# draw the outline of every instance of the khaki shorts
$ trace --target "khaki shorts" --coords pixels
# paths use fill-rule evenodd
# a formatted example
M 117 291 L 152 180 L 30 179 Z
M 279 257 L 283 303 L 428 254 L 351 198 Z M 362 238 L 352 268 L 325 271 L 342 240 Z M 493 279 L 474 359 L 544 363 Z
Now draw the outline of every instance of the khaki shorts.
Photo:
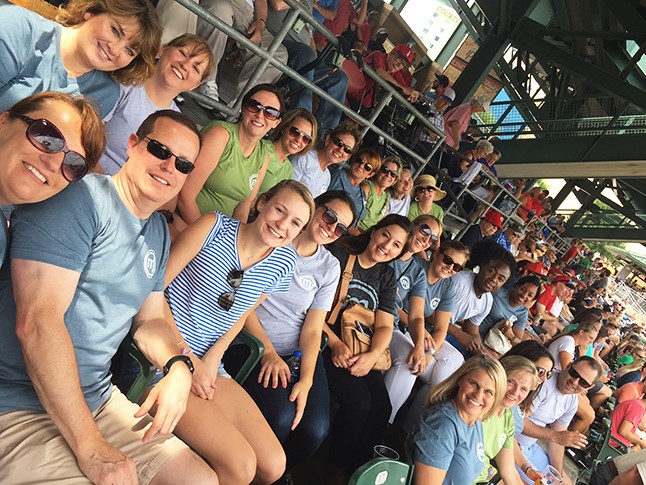
M 5 485 L 30 483 L 37 484 L 53 483 L 60 484 L 85 484 L 90 483 L 80 470 L 72 451 L 47 413 L 27 410 L 19 410 L 0 414 L 0 484 Z M 170 458 L 189 447 L 174 436 L 158 436 L 146 444 L 142 444 L 143 432 L 152 420 L 150 416 L 138 419 L 133 417 L 139 406 L 129 401 L 114 385 L 110 399 L 94 413 L 99 430 L 108 441 L 135 461 L 140 484 L 148 484 Z

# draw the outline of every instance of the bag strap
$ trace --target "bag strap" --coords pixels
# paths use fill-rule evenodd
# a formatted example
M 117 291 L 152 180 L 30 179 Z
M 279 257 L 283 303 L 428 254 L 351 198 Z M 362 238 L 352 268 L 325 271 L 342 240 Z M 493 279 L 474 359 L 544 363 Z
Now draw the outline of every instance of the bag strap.
M 330 325 L 334 325 L 338 317 L 347 296 L 349 283 L 353 277 L 352 271 L 357 255 L 349 254 L 348 260 L 346 266 L 341 275 L 341 280 L 337 289 L 337 293 L 335 299 L 336 303 L 331 311 L 328 315 L 327 322 Z

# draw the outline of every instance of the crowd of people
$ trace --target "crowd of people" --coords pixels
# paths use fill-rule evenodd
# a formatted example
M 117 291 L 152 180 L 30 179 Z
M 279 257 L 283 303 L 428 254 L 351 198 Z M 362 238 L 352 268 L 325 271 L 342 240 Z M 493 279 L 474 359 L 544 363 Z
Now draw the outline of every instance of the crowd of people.
M 564 447 L 583 448 L 598 410 L 613 392 L 607 383 L 617 366 L 619 404 L 611 416 L 616 440 L 635 449 L 646 447 L 638 428 L 646 423 L 644 328 L 625 324 L 623 307 L 610 293 L 612 266 L 593 255 L 579 239 L 561 255 L 531 218 L 550 214 L 548 194 L 524 181 L 509 181 L 523 206 L 485 210 L 458 241 L 444 232 L 442 201 L 447 195 L 433 174 L 414 175 L 397 155 L 381 157 L 373 147 L 363 146 L 359 126 L 320 103 L 315 116 L 306 95 L 285 101 L 272 70 L 254 87 L 241 78 L 242 109 L 237 123 L 216 121 L 200 129 L 173 101 L 182 91 L 217 87 L 214 76 L 227 40 L 222 33 L 197 22 L 197 35 L 185 32 L 163 43 L 159 13 L 145 0 L 69 0 L 54 23 L 18 6 L 0 3 L 0 18 L 12 20 L 0 34 L 0 42 L 12 55 L 0 80 L 0 150 L 5 160 L 0 178 L 0 205 L 11 218 L 0 227 L 0 482 L 5 483 L 46 482 L 145 483 L 283 484 L 327 442 L 328 484 L 346 484 L 352 472 L 372 458 L 375 446 L 393 441 L 402 428 L 414 465 L 414 484 L 481 484 L 498 475 L 503 484 L 535 483 L 551 464 L 570 483 L 564 469 Z M 308 6 L 332 29 L 345 36 L 413 100 L 420 96 L 399 73 L 411 65 L 413 51 L 403 44 L 387 54 L 370 42 L 379 32 L 364 0 L 356 12 L 348 0 L 327 0 Z M 286 12 L 283 2 L 209 0 L 207 9 L 245 30 L 254 42 L 271 44 L 271 16 Z M 112 381 L 110 365 L 124 339 L 131 339 L 157 370 L 138 403 L 132 403 Z M 231 378 L 245 365 L 245 351 L 234 340 L 243 328 L 263 343 L 264 355 L 242 384 Z M 470 115 L 489 106 L 486 98 L 478 97 L 445 119 L 442 128 L 457 147 Z M 499 154 L 489 141 L 478 143 L 456 177 L 493 168 Z M 431 104 L 439 114 L 456 98 L 444 76 L 438 76 Z M 296 31 L 280 51 L 290 62 L 310 44 Z M 258 59 L 249 56 L 242 73 Z M 430 130 L 422 143 L 434 142 Z

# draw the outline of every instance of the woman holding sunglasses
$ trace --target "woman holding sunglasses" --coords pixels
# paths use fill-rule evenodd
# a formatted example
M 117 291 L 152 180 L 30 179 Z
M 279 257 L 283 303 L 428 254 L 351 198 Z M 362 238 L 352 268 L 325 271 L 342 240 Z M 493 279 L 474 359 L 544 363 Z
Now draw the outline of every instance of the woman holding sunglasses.
M 340 274 L 339 263 L 324 246 L 345 235 L 354 217 L 353 205 L 348 196 L 340 191 L 328 191 L 315 199 L 316 209 L 311 223 L 305 231 L 295 238 L 293 246 L 298 254 L 296 266 L 289 292 L 275 295 L 263 302 L 247 319 L 245 327 L 263 342 L 265 350 L 262 359 L 244 383 L 244 387 L 257 404 L 286 451 L 288 472 L 302 463 L 317 450 L 327 435 L 329 427 L 329 391 L 322 358 L 320 354 L 321 336 L 327 313 L 331 308 Z M 286 360 L 300 350 L 302 354 L 299 376 L 293 381 Z M 238 355 L 228 352 L 225 361 L 234 371 L 243 365 L 245 355 Z
M 366 195 L 362 187 L 362 183 L 374 175 L 374 173 L 380 169 L 382 161 L 378 153 L 372 149 L 368 148 L 362 148 L 352 154 L 349 162 L 350 168 L 336 168 L 331 171 L 331 175 L 330 190 L 342 190 L 352 199 L 356 213 L 356 217 L 348 231 L 353 235 L 357 235 L 361 233 L 357 228 L 358 223 L 365 217 L 366 211 Z
M 437 187 L 435 177 L 425 174 L 417 177 L 414 182 L 413 193 L 414 200 L 411 204 L 408 214 L 408 219 L 413 220 L 420 215 L 432 215 L 436 217 L 442 222 L 444 213 L 442 208 L 434 202 L 441 200 L 446 196 L 446 193 Z
M 221 362 L 223 354 L 243 326 L 250 313 L 271 294 L 288 291 L 298 255 L 289 243 L 307 227 L 314 212 L 314 203 L 305 186 L 293 180 L 283 180 L 257 200 L 257 217 L 252 223 L 246 224 L 218 212 L 205 215 L 181 233 L 172 246 L 166 272 L 166 296 L 172 316 L 177 325 L 173 327 L 185 355 L 189 355 L 194 365 L 193 384 L 186 411 L 174 432 L 209 463 L 222 483 L 273 483 L 284 473 L 285 459 L 281 446 L 252 399 L 235 381 L 229 378 Z
M 153 6 L 145 0 L 138 0 L 125 2 L 120 0 L 70 0 L 58 13 L 56 23 L 24 8 L 5 3 L 0 6 L 0 18 L 7 20 L 0 31 L 0 43 L 2 47 L 2 72 L 0 76 L 0 112 L 16 102 L 35 93 L 45 91 L 58 91 L 73 94 L 81 93 L 95 100 L 99 109 L 101 117 L 107 116 L 116 104 L 119 91 L 106 73 L 110 73 L 119 82 L 127 85 L 143 83 L 152 73 L 155 57 L 158 53 L 162 29 Z
M 302 182 L 308 187 L 314 198 L 328 190 L 331 181 L 330 166 L 345 162 L 353 153 L 360 141 L 360 135 L 357 124 L 349 120 L 342 122 L 330 133 L 326 136 L 323 148 L 311 151 L 303 155 L 293 157 L 292 162 L 294 169 L 294 179 Z
M 0 205 L 13 205 L 35 203 L 49 198 L 60 192 L 70 183 L 78 182 L 96 163 L 105 145 L 103 125 L 96 112 L 83 98 L 60 93 L 44 92 L 22 99 L 0 115 L 0 158 L 4 161 L 0 166 Z M 4 215 L 0 210 L 0 265 L 4 260 L 7 243 L 7 225 Z
M 375 224 L 385 216 L 389 206 L 389 196 L 387 189 L 395 184 L 403 167 L 401 160 L 395 156 L 390 156 L 383 159 L 381 167 L 372 179 L 365 181 L 362 186 L 366 199 L 366 215 L 359 224 L 359 228 L 364 231 Z
M 348 285 L 344 308 L 332 326 L 327 325 L 323 328 L 329 338 L 329 346 L 322 353 L 331 392 L 337 397 L 340 407 L 333 420 L 330 431 L 330 460 L 333 466 L 331 482 L 347 484 L 350 473 L 363 463 L 372 458 L 374 446 L 380 443 L 385 432 L 391 407 L 381 371 L 373 369 L 382 354 L 388 349 L 393 331 L 393 316 L 396 310 L 396 281 L 393 269 L 388 263 L 406 251 L 412 228 L 410 221 L 401 215 L 389 215 L 360 236 L 341 239 L 329 247 L 330 252 L 338 259 L 342 274 L 349 270 L 352 274 Z M 340 338 L 340 320 L 349 302 L 359 302 L 370 311 L 374 312 L 374 325 L 369 351 L 354 355 L 350 349 Z M 356 257 L 351 269 L 346 269 L 351 256 Z
M 249 210 L 258 193 L 270 161 L 268 144 L 261 141 L 268 132 L 279 124 L 284 104 L 280 91 L 271 84 L 260 84 L 248 91 L 243 98 L 241 120 L 236 124 L 219 121 L 214 122 L 203 129 L 203 144 L 196 165 L 196 169 L 189 175 L 183 188 L 179 195 L 177 208 L 183 220 L 189 225 L 202 215 L 212 211 L 217 211 L 245 222 L 249 216 Z
M 317 137 L 317 121 L 312 113 L 302 108 L 296 108 L 287 112 L 281 119 L 280 123 L 269 137 L 269 151 L 270 159 L 268 167 L 260 188 L 259 193 L 264 193 L 280 181 L 293 178 L 294 170 L 291 162 L 288 157 L 294 155 L 303 155 L 310 151 Z

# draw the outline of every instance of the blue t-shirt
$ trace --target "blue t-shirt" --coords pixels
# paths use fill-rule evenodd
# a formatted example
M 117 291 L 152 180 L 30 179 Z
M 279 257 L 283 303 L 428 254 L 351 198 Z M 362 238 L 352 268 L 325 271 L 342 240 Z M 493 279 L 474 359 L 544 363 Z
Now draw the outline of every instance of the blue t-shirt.
M 319 0 L 318 4 L 320 7 L 336 11 L 338 7 L 338 0 Z M 325 19 L 321 13 L 314 9 L 312 13 L 315 18 L 322 24 L 325 20 Z
M 0 1 L 0 19 L 4 19 L 0 33 L 0 103 L 0 112 L 5 111 L 19 100 L 42 91 L 53 91 L 71 94 L 83 94 L 93 99 L 102 118 L 108 115 L 116 103 L 120 90 L 105 72 L 93 70 L 77 78 L 69 77 L 61 58 L 60 47 L 62 25 L 44 18 L 30 10 Z
M 170 241 L 165 218 L 156 212 L 147 220 L 140 220 L 125 207 L 109 176 L 91 174 L 46 201 L 17 208 L 12 217 L 11 258 L 45 263 L 80 273 L 75 294 L 65 314 L 64 320 L 74 346 L 82 390 L 92 412 L 108 400 L 111 392 L 110 363 L 118 347 L 131 328 L 131 320 L 151 293 L 162 291 Z M 15 306 L 9 274 L 0 281 L 0 412 L 18 409 L 43 410 L 26 370 L 20 346 L 15 333 Z
M 240 222 L 221 213 L 216 212 L 217 218 L 205 239 L 199 252 L 170 284 L 166 290 L 166 296 L 176 323 L 184 339 L 194 353 L 200 358 L 210 349 L 217 339 L 227 331 L 255 304 L 262 295 L 288 291 L 296 263 L 296 252 L 291 245 L 274 248 L 269 255 L 244 271 L 242 282 L 235 292 L 235 301 L 228 311 L 222 308 L 218 303 L 218 297 L 223 293 L 233 291 L 227 280 L 228 274 L 233 270 L 241 270 L 237 244 Z
M 509 304 L 509 299 L 512 291 L 502 288 L 493 294 L 493 303 L 490 311 L 481 324 L 479 328 L 480 333 L 483 338 L 495 324 L 501 320 L 511 320 L 512 326 L 523 331 L 525 328 L 528 316 L 528 310 L 524 305 L 520 305 L 513 307 Z
M 410 297 L 419 297 L 424 298 L 426 289 L 426 275 L 424 269 L 415 258 L 411 257 L 407 262 L 400 259 L 395 259 L 389 263 L 394 270 L 397 283 L 397 292 L 396 299 L 397 309 L 405 309 L 408 314 L 409 300 Z M 395 325 L 399 320 L 399 312 L 395 313 Z
M 4 215 L 4 213 L 0 212 L 0 267 L 3 264 L 7 254 L 9 236 L 8 235 L 8 228 L 7 221 Z
M 425 301 L 425 318 L 429 317 L 436 311 L 448 312 L 452 313 L 454 309 L 456 298 L 456 289 L 452 279 L 450 278 L 439 279 L 434 285 L 427 282 Z
M 524 419 L 525 415 L 518 405 L 511 407 L 514 419 L 514 435 L 517 436 L 523 433 L 524 427 Z
M 473 482 L 483 469 L 485 456 L 484 451 L 482 422 L 478 421 L 472 426 L 467 425 L 458 414 L 452 401 L 433 406 L 425 411 L 417 425 L 413 436 L 414 448 L 413 452 L 415 461 L 439 469 L 448 471 L 442 485 L 465 485 Z
M 356 186 L 351 183 L 348 177 L 348 171 L 343 169 L 338 168 L 331 170 L 331 180 L 327 190 L 340 190 L 345 192 L 351 199 L 354 205 L 357 216 L 353 222 L 353 226 L 356 227 L 359 222 L 363 220 L 366 214 L 366 206 L 367 202 L 365 193 L 360 184 Z
M 492 236 L 495 238 L 495 242 L 497 243 L 506 249 L 506 250 L 511 252 L 512 248 L 512 246 L 504 231 L 500 231 L 497 236 Z

